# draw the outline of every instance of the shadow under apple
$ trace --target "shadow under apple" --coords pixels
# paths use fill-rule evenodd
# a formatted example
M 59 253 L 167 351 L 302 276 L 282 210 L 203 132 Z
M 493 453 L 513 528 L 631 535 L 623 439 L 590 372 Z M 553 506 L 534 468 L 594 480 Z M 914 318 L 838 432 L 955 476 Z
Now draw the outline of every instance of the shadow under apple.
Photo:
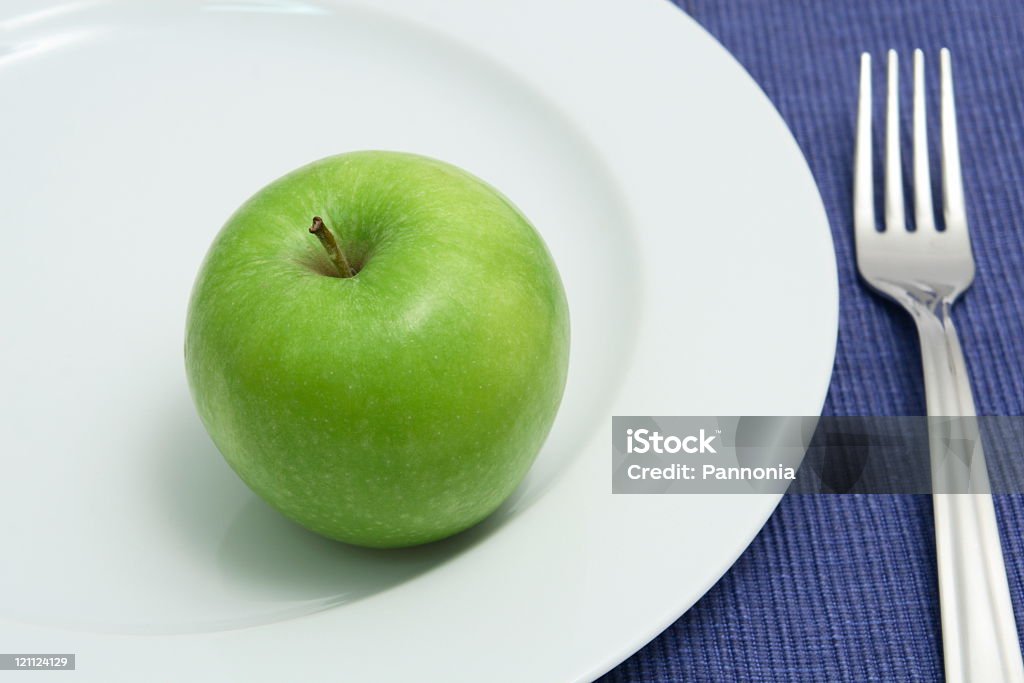
M 430 571 L 487 538 L 508 519 L 518 496 L 514 496 L 484 522 L 449 539 L 413 548 L 380 550 L 352 546 L 317 535 L 288 520 L 252 493 L 230 468 L 211 441 L 185 393 L 173 404 L 157 477 L 158 499 L 165 519 L 183 552 L 190 553 L 190 562 L 216 577 L 236 599 L 243 597 L 274 608 L 268 613 L 240 615 L 242 623 L 227 617 L 205 627 L 212 630 L 265 623 L 307 614 L 374 595 Z

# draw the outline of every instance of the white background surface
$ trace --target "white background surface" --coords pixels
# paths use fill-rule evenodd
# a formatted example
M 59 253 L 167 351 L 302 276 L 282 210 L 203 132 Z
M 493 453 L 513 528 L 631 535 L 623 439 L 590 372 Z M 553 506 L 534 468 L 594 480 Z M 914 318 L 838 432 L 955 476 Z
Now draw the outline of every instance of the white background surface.
M 32 674 L 42 680 L 331 680 L 562 681 L 597 676 L 646 642 L 692 604 L 734 561 L 778 502 L 772 496 L 611 496 L 610 414 L 816 414 L 821 408 L 833 357 L 837 310 L 836 277 L 828 227 L 812 178 L 784 124 L 751 80 L 711 38 L 668 2 L 389 0 L 375 3 L 287 2 L 30 3 L 14 0 L 0 8 L 0 210 L 5 243 L 0 290 L 4 353 L 0 355 L 1 444 L 0 641 L 7 652 L 77 652 L 77 673 Z M 574 321 L 570 381 L 556 427 L 528 479 L 508 504 L 479 528 L 438 545 L 398 552 L 361 551 L 321 539 L 281 519 L 245 488 L 216 453 L 191 407 L 181 362 L 184 314 L 192 279 L 215 232 L 235 207 L 268 181 L 315 158 L 363 147 L 407 150 L 446 159 L 488 180 L 519 205 L 545 237 L 564 277 Z

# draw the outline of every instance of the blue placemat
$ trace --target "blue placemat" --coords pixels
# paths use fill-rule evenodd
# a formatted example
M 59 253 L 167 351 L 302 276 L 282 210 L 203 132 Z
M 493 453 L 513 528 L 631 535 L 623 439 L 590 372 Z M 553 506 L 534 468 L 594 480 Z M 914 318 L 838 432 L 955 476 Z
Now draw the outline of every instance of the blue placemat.
M 956 312 L 980 414 L 1024 415 L 1024 85 L 1024 3 L 1012 0 L 998 2 L 915 0 L 875 3 L 852 0 L 721 1 L 680 0 L 676 3 L 716 36 L 757 80 L 787 121 L 809 162 L 823 196 L 836 244 L 841 297 L 839 339 L 833 379 L 824 410 L 826 414 L 918 415 L 925 411 L 916 337 L 909 317 L 868 293 L 857 281 L 852 241 L 851 161 L 859 52 L 874 53 L 876 90 L 883 82 L 884 51 L 892 46 L 903 54 L 903 85 L 909 85 L 909 51 L 920 46 L 934 68 L 940 46 L 953 50 L 963 166 L 978 277 Z M 608 676 L 607 681 L 847 681 L 940 680 L 943 674 L 930 498 L 925 496 L 798 496 L 785 498 L 762 532 L 729 573 L 686 616 Z M 1024 496 L 998 496 L 997 504 L 1019 629 L 1024 632 Z

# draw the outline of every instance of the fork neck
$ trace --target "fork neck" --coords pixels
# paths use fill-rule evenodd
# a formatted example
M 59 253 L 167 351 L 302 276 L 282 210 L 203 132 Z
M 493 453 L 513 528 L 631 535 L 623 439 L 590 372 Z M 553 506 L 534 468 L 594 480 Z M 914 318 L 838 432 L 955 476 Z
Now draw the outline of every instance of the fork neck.
M 921 318 L 931 317 L 939 320 L 948 319 L 953 305 L 963 290 L 950 287 L 940 289 L 921 285 L 912 286 L 902 283 L 889 289 L 885 287 L 876 287 L 900 304 L 917 321 Z
M 922 367 L 925 383 L 928 416 L 973 416 L 975 412 L 973 397 L 959 340 L 951 315 L 952 299 L 936 297 L 929 301 L 917 301 L 905 306 L 914 320 L 920 340 Z

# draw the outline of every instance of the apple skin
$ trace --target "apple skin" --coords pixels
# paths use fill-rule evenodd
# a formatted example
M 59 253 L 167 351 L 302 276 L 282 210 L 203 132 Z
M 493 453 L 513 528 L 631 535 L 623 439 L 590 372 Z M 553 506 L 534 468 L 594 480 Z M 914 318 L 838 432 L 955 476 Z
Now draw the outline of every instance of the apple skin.
M 492 513 L 522 480 L 550 431 L 563 393 L 568 365 L 570 328 L 567 301 L 556 266 L 539 233 L 507 198 L 473 175 L 441 161 L 399 152 L 365 151 L 324 158 L 272 182 L 239 208 L 216 237 L 194 285 L 186 324 L 185 363 L 192 396 L 205 427 L 230 466 L 262 498 L 296 523 L 331 538 L 367 547 L 401 547 L 438 540 L 472 526 Z M 343 279 L 308 228 L 313 216 L 322 216 L 358 274 Z

